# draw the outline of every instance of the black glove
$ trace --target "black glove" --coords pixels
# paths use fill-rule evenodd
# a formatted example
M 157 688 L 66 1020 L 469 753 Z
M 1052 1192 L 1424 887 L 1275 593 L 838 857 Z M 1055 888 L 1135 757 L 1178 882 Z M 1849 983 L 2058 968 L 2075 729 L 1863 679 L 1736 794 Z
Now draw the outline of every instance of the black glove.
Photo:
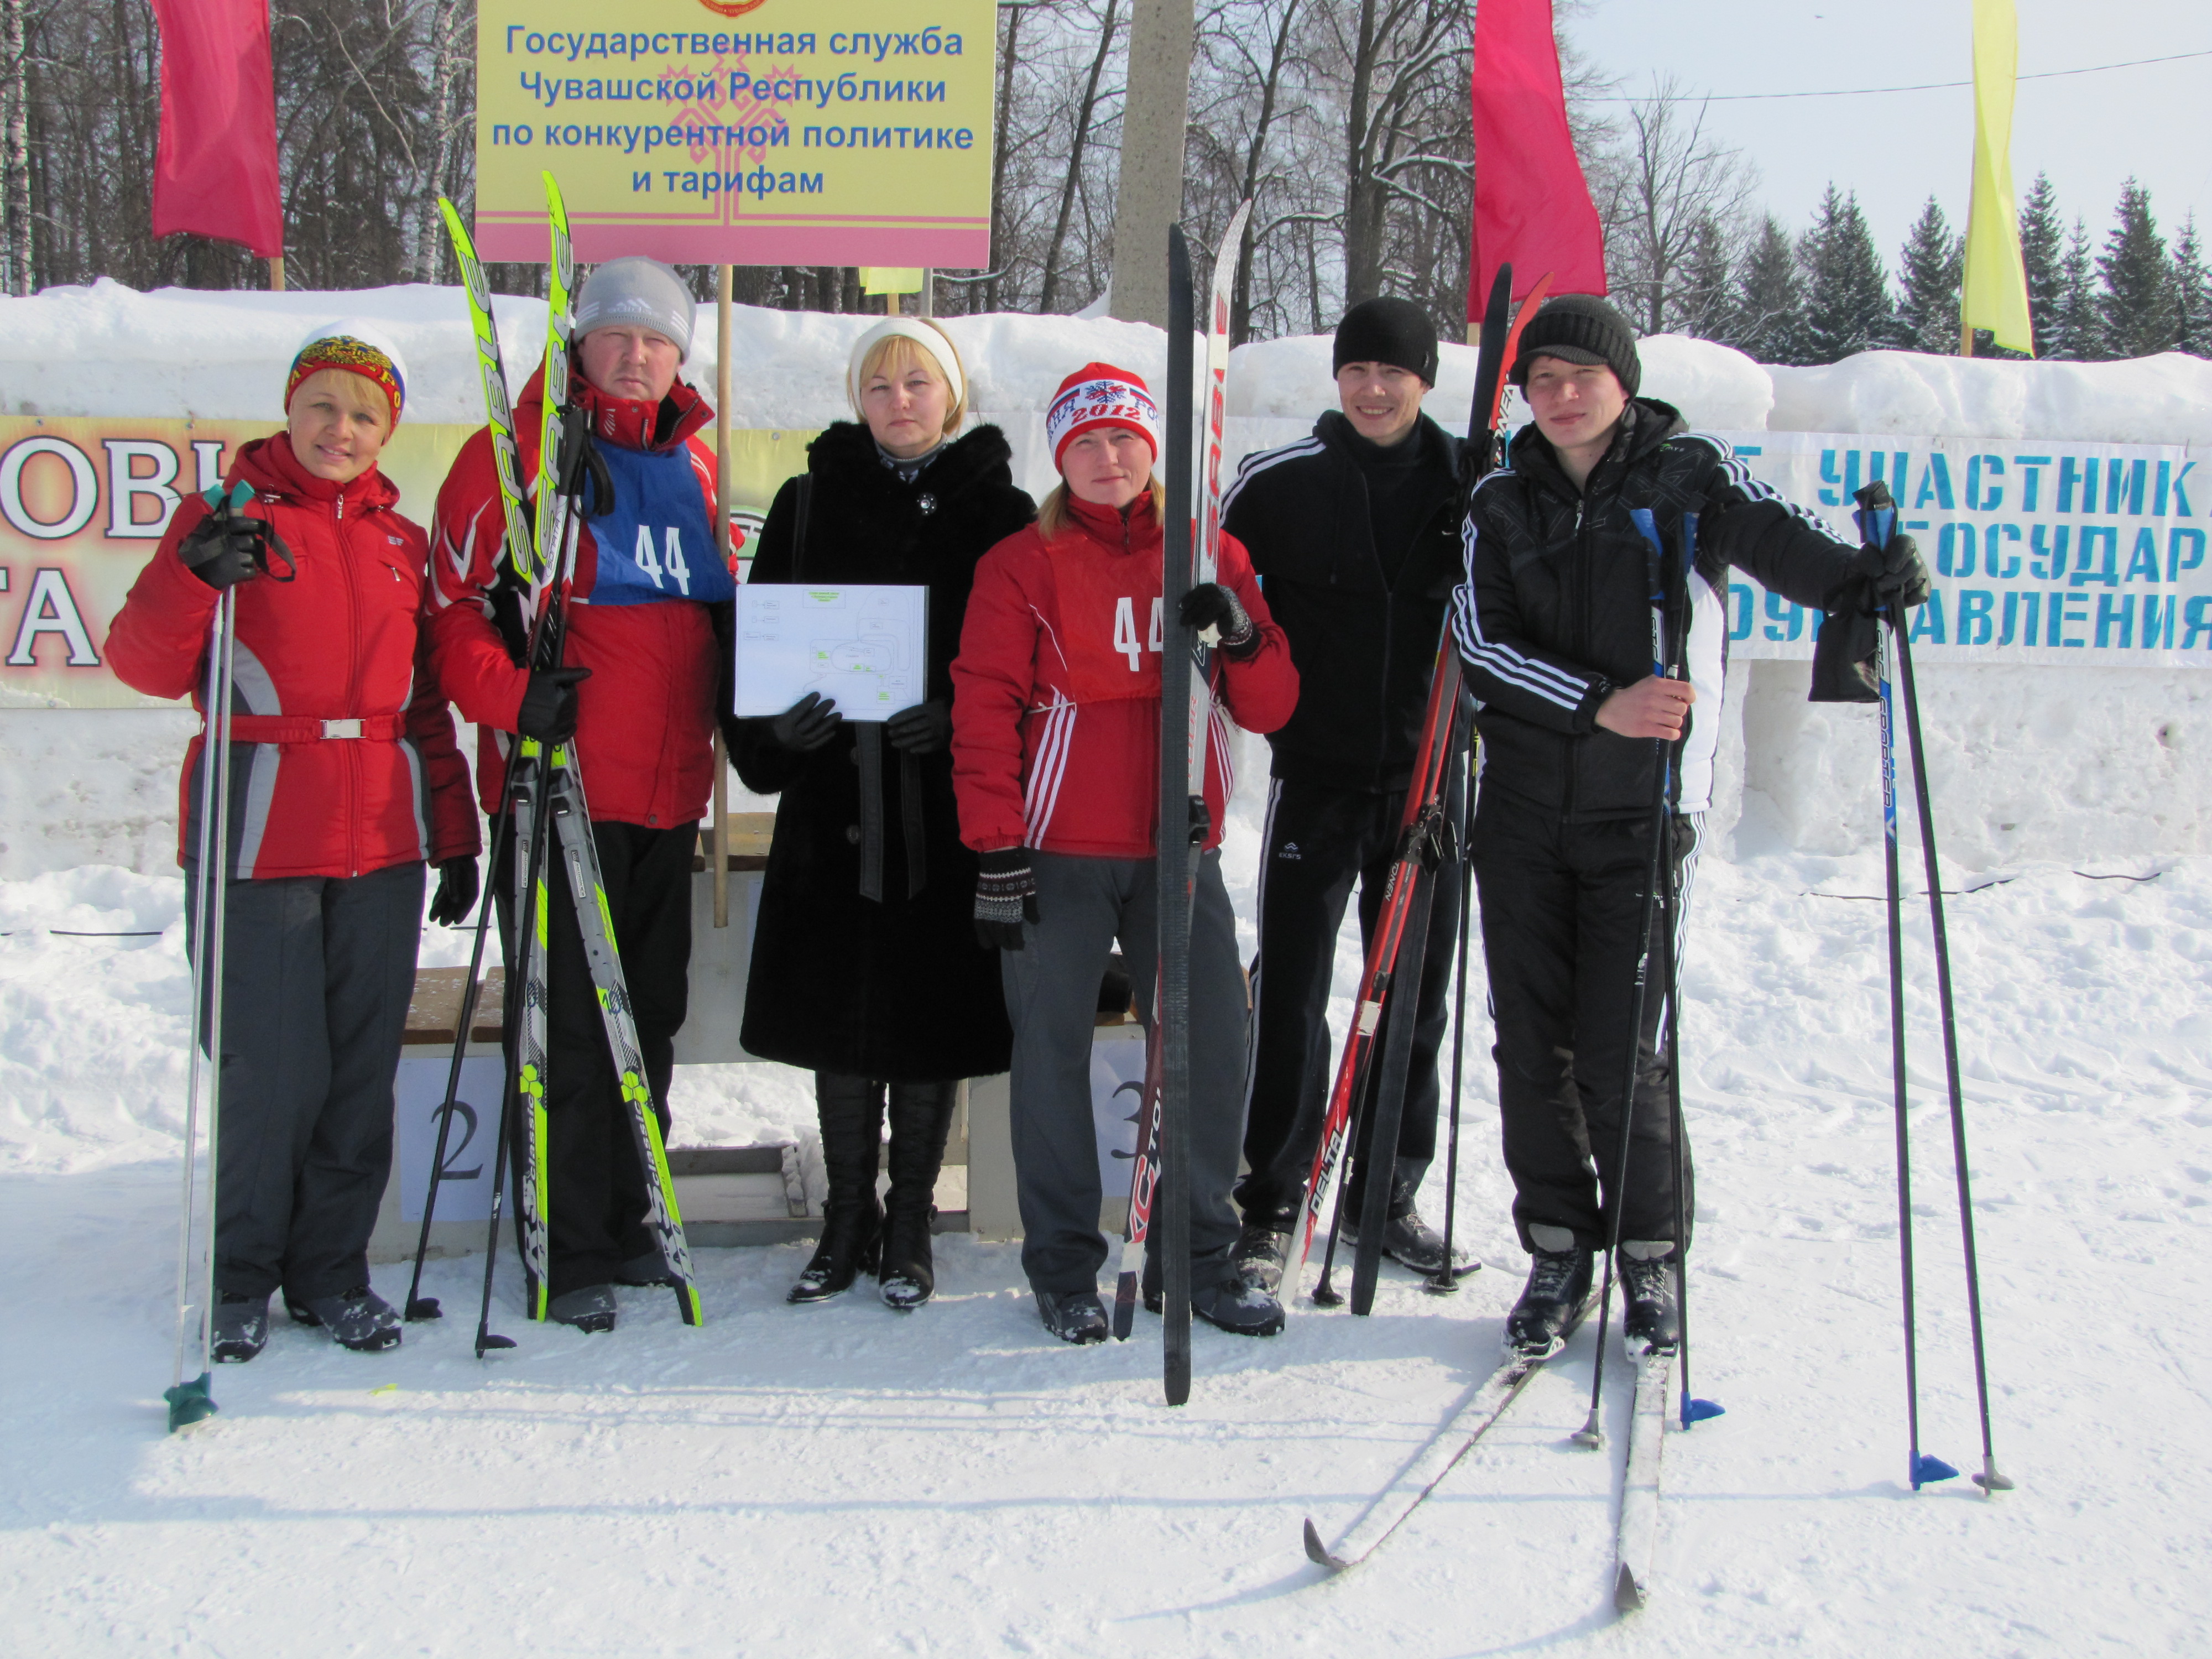
M 1024 948 L 1023 921 L 1036 922 L 1039 919 L 1036 883 L 1027 848 L 1018 847 L 980 854 L 981 872 L 978 878 L 974 915 L 976 938 L 982 947 L 1018 951 Z
M 895 714 L 885 723 L 885 735 L 891 745 L 902 752 L 921 755 L 938 752 L 947 747 L 951 732 L 951 717 L 948 702 L 932 699 Z
M 1260 642 L 1255 626 L 1233 592 L 1219 583 L 1202 583 L 1189 588 L 1180 603 L 1178 613 L 1180 623 L 1201 633 L 1210 629 L 1217 631 L 1218 646 L 1232 659 L 1243 659 L 1257 650 Z
M 439 865 L 439 880 L 429 907 L 428 918 L 434 925 L 453 927 L 464 920 L 474 907 L 479 893 L 478 867 L 474 856 L 450 858 Z
M 778 744 L 786 750 L 799 753 L 811 752 L 829 742 L 844 720 L 833 700 L 824 699 L 818 693 L 810 692 L 788 709 L 769 720 L 769 732 Z
M 234 514 L 225 507 L 212 512 L 182 538 L 178 555 L 188 571 L 218 592 L 252 578 L 264 567 L 268 521 Z
M 1862 566 L 1870 578 L 1875 604 L 1883 607 L 1893 603 L 1904 610 L 1925 604 L 1932 589 L 1932 576 L 1912 537 L 1900 532 L 1893 536 L 1883 550 L 1862 549 Z
M 563 744 L 574 735 L 578 722 L 578 684 L 591 677 L 592 671 L 580 666 L 532 671 L 517 715 L 517 730 L 520 736 L 546 744 Z

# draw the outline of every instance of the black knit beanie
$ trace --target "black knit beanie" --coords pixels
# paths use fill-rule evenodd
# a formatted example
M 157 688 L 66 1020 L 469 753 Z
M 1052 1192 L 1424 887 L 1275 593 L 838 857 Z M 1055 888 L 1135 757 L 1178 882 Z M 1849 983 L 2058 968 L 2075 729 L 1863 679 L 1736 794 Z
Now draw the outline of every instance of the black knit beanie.
M 1353 362 L 1377 362 L 1396 367 L 1417 375 L 1426 386 L 1434 386 L 1438 371 L 1437 337 L 1434 322 L 1422 308 L 1402 298 L 1382 297 L 1362 302 L 1346 313 L 1334 334 L 1332 374 Z
M 1600 297 L 1565 294 L 1547 301 L 1524 327 L 1509 378 L 1515 386 L 1525 388 L 1531 362 L 1537 356 L 1549 356 L 1571 363 L 1611 367 L 1627 396 L 1635 397 L 1640 383 L 1640 362 L 1633 331 L 1622 314 Z

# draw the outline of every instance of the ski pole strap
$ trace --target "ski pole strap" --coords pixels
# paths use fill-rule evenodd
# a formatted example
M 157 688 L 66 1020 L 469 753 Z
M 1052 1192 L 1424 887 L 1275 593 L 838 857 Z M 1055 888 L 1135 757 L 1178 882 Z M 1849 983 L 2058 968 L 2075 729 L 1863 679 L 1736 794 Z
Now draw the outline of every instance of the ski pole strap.
M 227 722 L 231 739 L 237 742 L 291 744 L 337 739 L 394 741 L 404 736 L 404 715 L 398 713 L 337 719 L 302 716 L 232 714 Z

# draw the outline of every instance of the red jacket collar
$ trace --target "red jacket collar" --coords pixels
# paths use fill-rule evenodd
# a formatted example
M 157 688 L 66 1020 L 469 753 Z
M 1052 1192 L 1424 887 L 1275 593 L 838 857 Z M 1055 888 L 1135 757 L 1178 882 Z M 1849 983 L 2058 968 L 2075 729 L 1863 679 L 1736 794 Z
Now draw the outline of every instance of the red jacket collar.
M 1149 489 L 1139 494 L 1124 514 L 1114 508 L 1086 501 L 1068 492 L 1065 501 L 1071 520 L 1091 538 L 1117 550 L 1133 551 L 1158 547 L 1163 540 L 1161 527 L 1155 516 L 1152 495 Z
M 661 403 L 611 398 L 593 386 L 572 362 L 569 386 L 571 402 L 587 411 L 595 437 L 622 447 L 658 453 L 676 450 L 714 419 L 714 411 L 697 391 L 678 380 Z M 525 388 L 514 416 L 527 451 L 535 453 L 544 398 L 544 370 L 542 362 Z M 664 425 L 665 411 L 666 436 L 656 436 Z
M 374 465 L 343 486 L 311 473 L 299 461 L 286 431 L 242 446 L 229 469 L 228 482 L 246 481 L 258 493 L 286 500 L 337 504 L 349 514 L 392 508 L 399 501 L 399 492 Z

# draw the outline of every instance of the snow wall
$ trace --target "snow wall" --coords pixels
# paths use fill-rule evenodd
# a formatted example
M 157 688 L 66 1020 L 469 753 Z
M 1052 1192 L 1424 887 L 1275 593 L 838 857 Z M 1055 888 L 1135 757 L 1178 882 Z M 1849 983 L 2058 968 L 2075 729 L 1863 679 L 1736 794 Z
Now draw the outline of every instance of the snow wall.
M 1922 706 L 1944 854 L 1971 870 L 2041 860 L 2124 867 L 2161 854 L 2212 851 L 2212 764 L 2191 754 L 2212 755 L 2212 674 L 2201 670 L 1929 665 L 1921 671 Z M 465 304 L 458 289 L 415 286 L 344 293 L 139 293 L 105 281 L 0 302 L 0 408 L 11 414 L 279 420 L 283 371 L 307 330 L 340 319 L 370 322 L 405 355 L 410 419 L 471 423 L 482 414 Z M 2212 446 L 2212 363 L 2179 355 L 2108 364 L 2033 364 L 1874 352 L 1820 368 L 1769 368 L 1705 341 L 1662 336 L 1644 341 L 1644 387 L 1703 428 Z M 173 841 L 176 758 L 193 719 L 173 711 L 0 710 L 0 876 L 21 877 L 89 861 L 168 868 Z M 1803 662 L 1740 662 L 1731 681 L 1713 839 L 1735 858 L 1790 848 L 1838 856 L 1870 846 L 1879 836 L 1875 720 L 1870 708 L 1808 705 Z M 975 413 L 1007 430 L 1020 482 L 1038 495 L 1053 481 L 1042 411 L 1063 375 L 1092 358 L 1119 362 L 1158 381 L 1166 364 L 1161 331 L 1114 320 L 1001 314 L 944 319 L 969 366 Z M 732 331 L 738 426 L 804 431 L 846 417 L 842 369 L 851 343 L 872 318 L 737 307 Z M 1232 357 L 1228 459 L 1300 436 L 1334 399 L 1326 336 L 1248 344 Z M 544 338 L 544 303 L 502 297 L 496 307 L 503 352 L 519 382 Z M 1463 431 L 1475 353 L 1448 343 L 1430 412 Z M 711 393 L 716 372 L 714 313 L 703 307 L 688 374 Z M 1265 756 L 1255 751 L 1239 772 L 1256 791 Z

